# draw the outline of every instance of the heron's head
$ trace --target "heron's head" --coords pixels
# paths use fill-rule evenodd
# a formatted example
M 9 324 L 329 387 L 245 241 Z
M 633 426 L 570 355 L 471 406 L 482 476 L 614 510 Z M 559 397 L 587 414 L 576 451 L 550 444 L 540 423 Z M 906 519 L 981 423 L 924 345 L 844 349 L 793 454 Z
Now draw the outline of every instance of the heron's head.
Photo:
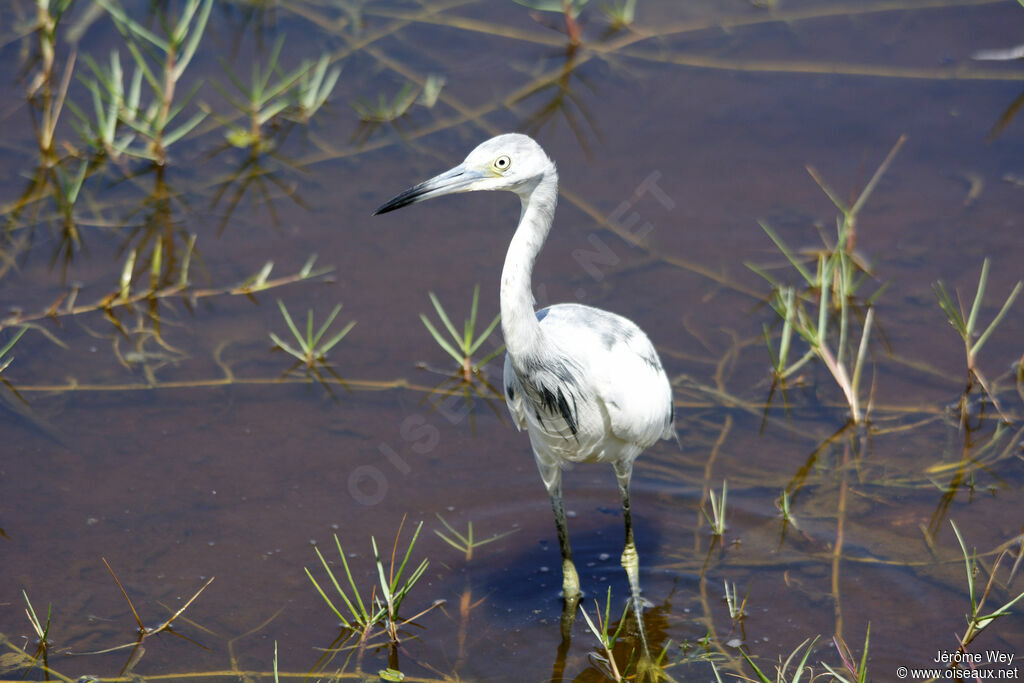
M 377 209 L 374 215 L 385 213 L 420 201 L 447 194 L 480 190 L 507 190 L 523 196 L 529 194 L 546 173 L 554 173 L 555 166 L 538 144 L 528 136 L 520 134 L 502 134 L 482 143 L 473 150 L 461 164 L 403 192 Z

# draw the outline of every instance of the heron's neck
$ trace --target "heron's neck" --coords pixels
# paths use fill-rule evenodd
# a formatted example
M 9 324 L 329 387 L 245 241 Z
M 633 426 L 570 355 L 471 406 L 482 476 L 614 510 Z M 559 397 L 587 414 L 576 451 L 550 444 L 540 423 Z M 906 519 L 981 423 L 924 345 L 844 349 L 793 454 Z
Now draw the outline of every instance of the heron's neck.
M 502 273 L 500 300 L 502 330 L 507 350 L 514 361 L 531 353 L 537 346 L 540 336 L 540 328 L 535 314 L 531 283 L 533 267 L 537 256 L 543 245 L 550 229 L 557 200 L 557 174 L 553 165 L 529 192 L 521 194 L 522 208 L 519 224 L 509 246 Z

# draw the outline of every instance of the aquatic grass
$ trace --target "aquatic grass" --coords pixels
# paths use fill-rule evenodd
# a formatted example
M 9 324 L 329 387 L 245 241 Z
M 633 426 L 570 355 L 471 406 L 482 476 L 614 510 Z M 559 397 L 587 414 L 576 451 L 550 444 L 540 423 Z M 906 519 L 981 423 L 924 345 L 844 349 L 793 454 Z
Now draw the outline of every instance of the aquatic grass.
M 480 286 L 475 285 L 469 318 L 464 321 L 463 332 L 459 334 L 441 303 L 433 292 L 429 292 L 429 297 L 441 322 L 451 336 L 454 343 L 448 341 L 426 315 L 421 313 L 420 318 L 423 324 L 440 347 L 444 350 L 459 364 L 463 380 L 467 383 L 472 382 L 473 376 L 478 374 L 481 368 L 504 351 L 504 344 L 474 364 L 472 356 L 495 330 L 500 320 L 500 313 L 496 315 L 487 327 L 478 335 L 476 329 L 479 294 Z
M 45 626 L 41 623 L 30 601 L 26 591 L 23 588 L 22 592 L 26 604 L 25 613 L 33 630 L 36 635 L 36 650 L 32 657 L 32 661 L 28 667 L 28 671 L 32 670 L 40 659 L 45 659 L 48 651 L 51 645 L 49 638 L 49 632 L 51 623 L 52 609 L 52 604 L 48 605 Z
M 317 591 L 331 610 L 340 620 L 344 627 L 359 634 L 360 643 L 364 641 L 373 627 L 382 621 L 392 643 L 398 644 L 398 626 L 411 621 L 433 608 L 437 603 L 409 619 L 401 619 L 398 614 L 402 603 L 430 565 L 426 558 L 403 580 L 403 575 L 422 527 L 422 521 L 418 524 L 400 564 L 396 567 L 396 553 L 404 521 L 404 517 L 396 535 L 389 568 L 386 574 L 383 561 L 380 557 L 375 538 L 371 535 L 371 541 L 379 584 L 373 588 L 368 599 L 364 600 L 354 579 L 345 554 L 337 534 L 333 535 L 348 585 L 347 590 L 342 587 L 336 575 L 318 547 L 314 549 L 338 596 L 344 604 L 344 612 L 333 602 L 308 568 L 303 568 Z M 378 587 L 384 599 L 377 597 Z
M 193 641 L 175 632 L 170 628 L 172 623 L 182 615 L 209 585 L 214 581 L 215 577 L 211 576 L 183 605 L 168 618 L 154 626 L 146 627 L 142 621 L 131 599 L 109 563 L 105 558 L 101 558 L 125 599 L 134 618 L 137 626 L 137 640 L 99 650 L 75 653 L 82 655 L 93 655 L 106 654 L 127 649 L 131 649 L 131 654 L 121 673 L 124 674 L 137 663 L 145 653 L 143 644 L 146 639 L 163 632 L 173 633 L 186 640 Z
M 51 80 L 54 68 L 57 38 L 57 30 L 61 20 L 74 0 L 35 0 L 36 10 L 36 19 L 34 29 L 38 39 L 39 57 L 39 69 L 27 88 L 28 96 L 32 97 L 41 88 Z
M 769 678 L 756 664 L 743 648 L 739 649 L 740 654 L 754 672 L 757 683 L 799 683 L 803 679 L 804 673 L 808 673 L 808 681 L 814 681 L 813 672 L 806 665 L 818 637 L 816 635 L 813 639 L 807 638 L 791 652 L 785 661 L 781 661 L 775 666 L 775 678 Z M 804 649 L 803 657 L 796 664 L 791 674 L 789 670 L 790 666 L 799 654 Z
M 39 120 L 34 122 L 34 128 L 38 147 L 44 166 L 54 163 L 56 159 L 56 130 L 67 99 L 67 94 L 76 59 L 76 53 L 72 51 L 65 64 L 61 80 L 54 94 L 49 84 L 51 76 L 47 74 L 46 83 L 41 98 L 37 99 L 38 95 L 29 95 L 30 102 L 37 106 L 30 107 L 30 112 L 34 115 L 38 114 Z
M 701 512 L 711 526 L 713 535 L 720 537 L 723 536 L 727 528 L 726 521 L 727 486 L 727 481 L 723 480 L 721 496 L 717 496 L 713 490 L 709 490 L 708 495 L 712 511 L 709 516 L 704 505 L 701 506 Z
M 413 570 L 408 579 L 402 582 L 402 576 L 423 525 L 422 521 L 418 524 L 397 570 L 395 566 L 398 543 L 405 520 L 404 515 L 396 535 L 390 559 L 389 570 L 386 578 L 375 538 L 370 536 L 381 590 L 384 600 L 384 618 L 391 643 L 397 644 L 399 640 L 397 628 L 402 623 L 413 620 L 432 608 L 433 606 L 409 619 L 401 620 L 399 616 L 399 610 L 404 599 L 429 566 L 429 562 L 426 558 Z
M 625 624 L 625 617 L 628 612 L 628 604 L 625 608 L 614 631 L 610 632 L 611 588 L 608 587 L 603 614 L 597 599 L 594 600 L 596 625 L 581 603 L 579 609 L 583 616 L 590 631 L 597 639 L 601 649 L 601 653 L 590 653 L 590 659 L 600 669 L 603 674 L 613 681 L 620 682 L 624 680 L 622 672 L 620 672 L 615 660 L 613 650 Z M 632 655 L 623 672 L 627 672 L 633 663 Z
M 999 410 L 999 405 L 989 383 L 977 366 L 977 356 L 996 328 L 1004 318 L 1024 286 L 1024 281 L 1019 280 L 1004 301 L 999 311 L 982 333 L 978 334 L 977 329 L 979 312 L 986 288 L 989 273 L 990 259 L 986 257 L 983 262 L 977 288 L 969 312 L 965 314 L 963 302 L 958 291 L 955 304 L 941 279 L 934 284 L 933 289 L 940 305 L 946 316 L 948 321 L 960 336 L 964 344 L 968 374 L 968 385 L 965 397 L 972 384 L 975 379 Z M 962 409 L 966 411 L 966 405 L 962 401 Z
M 233 285 L 203 288 L 193 288 L 190 278 L 192 257 L 197 237 L 190 234 L 173 281 L 162 285 L 152 275 L 163 266 L 162 249 L 155 249 L 150 265 L 148 286 L 138 287 L 138 278 L 142 273 L 136 271 L 137 250 L 129 250 L 114 289 L 93 302 L 79 303 L 80 286 L 74 285 L 45 308 L 32 312 L 17 310 L 0 320 L 0 328 L 24 325 L 49 318 L 56 319 L 81 315 L 92 312 L 103 312 L 111 322 L 117 322 L 112 314 L 117 307 L 131 308 L 135 304 L 160 300 L 179 296 L 190 306 L 199 300 L 217 296 L 252 296 L 260 292 L 321 277 L 331 272 L 332 268 L 315 268 L 316 255 L 311 256 L 300 270 L 292 274 L 270 278 L 275 264 L 269 260 L 258 271 L 241 282 Z M 61 343 L 43 328 L 37 327 L 55 342 Z
M 357 321 L 350 321 L 341 330 L 325 341 L 324 337 L 342 309 L 342 304 L 337 304 L 322 325 L 314 332 L 313 313 L 312 309 L 307 310 L 307 316 L 305 334 L 301 333 L 297 327 L 283 302 L 278 298 L 277 304 L 282 315 L 297 344 L 298 348 L 286 342 L 273 332 L 268 334 L 277 347 L 295 358 L 308 369 L 312 369 L 317 363 L 326 363 L 326 354 L 340 342 L 351 330 L 355 325 Z
M 104 154 L 115 160 L 125 154 L 137 134 L 122 122 L 122 111 L 138 111 L 141 94 L 141 82 L 142 72 L 137 67 L 126 93 L 124 85 L 124 75 L 118 50 L 112 50 L 110 56 L 108 68 L 101 67 L 89 54 L 83 57 L 93 74 L 93 78 L 78 77 L 90 92 L 93 109 L 92 116 L 88 115 L 71 100 L 67 104 L 78 120 L 71 123 L 82 139 L 98 154 Z M 118 131 L 129 129 L 118 137 Z
M 228 129 L 224 136 L 233 147 L 263 149 L 272 144 L 264 132 L 264 126 L 293 106 L 294 99 L 292 91 L 311 68 L 311 64 L 307 60 L 289 72 L 282 71 L 279 62 L 285 38 L 282 34 L 275 42 L 268 57 L 266 66 L 261 68 L 258 62 L 253 62 L 250 80 L 246 85 L 222 59 L 221 66 L 233 86 L 242 95 L 241 100 L 216 81 L 211 82 L 224 98 L 248 120 L 248 126 L 240 126 L 230 121 L 217 117 L 221 124 Z M 314 93 L 312 104 L 320 93 Z M 271 82 L 272 76 L 276 76 L 275 82 Z
M 449 535 L 435 528 L 434 533 L 450 546 L 463 553 L 467 562 L 472 560 L 474 549 L 498 540 L 520 530 L 514 529 L 501 533 L 495 534 L 483 540 L 474 540 L 473 522 L 469 521 L 466 535 L 459 532 L 444 519 L 441 515 L 437 514 L 438 518 L 447 530 Z
M 175 127 L 170 126 L 194 95 L 199 86 L 198 82 L 181 102 L 175 103 L 176 91 L 184 73 L 194 56 L 206 27 L 213 4 L 212 0 L 186 0 L 176 21 L 165 20 L 165 36 L 159 36 L 128 16 L 117 0 L 96 0 L 113 19 L 135 61 L 136 71 L 120 112 L 120 120 L 148 141 L 144 148 L 126 148 L 125 152 L 163 165 L 167 158 L 167 148 L 194 130 L 207 114 L 201 110 Z M 141 102 L 140 82 L 143 78 L 151 89 L 152 101 L 144 107 Z
M 867 664 L 870 640 L 870 622 L 867 627 L 862 655 L 859 664 L 855 659 L 849 647 L 839 635 L 833 635 L 833 642 L 840 656 L 845 671 L 837 671 L 823 661 L 822 666 L 833 676 L 838 683 L 867 683 Z
M 0 374 L 14 361 L 14 356 L 8 354 L 27 331 L 28 326 L 21 326 L 14 334 L 0 349 Z
M 966 651 L 966 646 L 970 643 L 997 619 L 1011 614 L 1009 608 L 1024 598 L 1024 591 L 995 610 L 987 614 L 983 613 L 984 605 L 991 592 L 999 566 L 1008 551 L 1004 549 L 997 556 L 989 573 L 989 577 L 982 593 L 978 597 L 975 582 L 975 577 L 978 573 L 978 564 L 976 551 L 968 552 L 962 535 L 954 520 L 949 520 L 961 549 L 964 560 L 970 601 L 970 614 L 966 616 L 968 624 L 963 636 L 958 638 L 959 643 L 958 651 L 962 653 Z
M 365 638 L 370 628 L 379 621 L 383 614 L 382 610 L 371 613 L 368 609 L 353 578 L 343 549 L 336 533 L 334 538 L 353 599 L 349 599 L 349 594 L 342 588 L 329 564 L 320 551 L 319 547 L 313 547 L 347 611 L 347 616 L 336 606 L 313 576 L 308 568 L 304 568 L 305 572 L 317 591 L 346 628 L 360 633 L 361 638 Z M 371 596 L 375 595 L 375 589 Z
M 855 253 L 859 214 L 905 141 L 902 135 L 851 205 L 846 204 L 825 182 L 812 166 L 807 171 L 840 212 L 834 242 L 825 241 L 824 247 L 815 254 L 815 268 L 813 272 L 801 257 L 789 247 L 767 222 L 758 221 L 762 229 L 803 281 L 803 288 L 783 284 L 758 265 L 747 263 L 747 267 L 768 281 L 774 290 L 767 301 L 782 321 L 782 328 L 776 350 L 768 324 L 763 326 L 763 333 L 773 369 L 773 392 L 777 382 L 783 382 L 816 357 L 821 360 L 843 393 L 854 424 L 866 420 L 870 407 L 863 411 L 860 385 L 874 318 L 874 303 L 885 289 L 884 284 L 858 305 L 854 299 L 871 272 Z M 852 322 L 854 309 L 865 308 L 858 344 L 853 345 Z M 794 333 L 806 343 L 807 349 L 797 360 L 790 362 Z
M 743 620 L 748 614 L 746 607 L 750 594 L 750 586 L 748 585 L 746 593 L 740 601 L 735 582 L 730 583 L 728 580 L 724 580 L 724 596 L 729 612 L 730 618 L 733 622 L 733 626 L 740 625 Z
M 315 65 L 303 70 L 295 89 L 295 103 L 297 116 L 303 123 L 308 123 L 311 119 L 323 106 L 333 91 L 338 81 L 342 70 L 339 65 L 328 71 L 330 64 L 330 58 L 329 54 L 323 54 Z
M 364 123 L 385 123 L 394 121 L 404 116 L 417 99 L 418 91 L 412 83 L 405 83 L 390 101 L 384 93 L 378 93 L 376 104 L 360 97 L 351 101 L 350 105 Z
M 784 489 L 782 493 L 775 503 L 785 524 L 789 525 L 796 529 L 799 529 L 797 522 L 791 511 L 791 499 L 788 491 Z

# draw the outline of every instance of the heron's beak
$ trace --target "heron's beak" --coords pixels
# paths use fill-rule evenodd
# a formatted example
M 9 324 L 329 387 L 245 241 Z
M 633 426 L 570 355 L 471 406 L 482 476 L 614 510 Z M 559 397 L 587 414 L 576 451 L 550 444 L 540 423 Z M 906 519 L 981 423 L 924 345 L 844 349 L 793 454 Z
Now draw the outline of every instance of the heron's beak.
M 406 206 L 415 203 L 439 196 L 468 190 L 470 185 L 484 177 L 480 172 L 468 169 L 463 163 L 451 169 L 401 193 L 377 209 L 373 215 L 377 215 L 395 210 Z

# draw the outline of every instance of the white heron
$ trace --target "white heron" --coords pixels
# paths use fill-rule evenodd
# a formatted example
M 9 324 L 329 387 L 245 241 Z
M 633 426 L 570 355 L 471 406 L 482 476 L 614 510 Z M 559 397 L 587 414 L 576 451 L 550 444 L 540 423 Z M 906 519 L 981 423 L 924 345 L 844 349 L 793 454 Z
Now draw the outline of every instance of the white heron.
M 482 190 L 508 190 L 521 198 L 521 217 L 506 255 L 500 285 L 501 326 L 507 350 L 504 367 L 504 387 L 507 406 L 518 428 L 527 430 L 539 471 L 551 499 L 562 558 L 564 599 L 574 612 L 581 593 L 567 531 L 561 488 L 562 468 L 570 463 L 611 462 L 617 476 L 625 527 L 625 546 L 620 560 L 627 574 L 640 631 L 643 636 L 639 582 L 639 562 L 632 529 L 629 490 L 634 461 L 642 451 L 660 439 L 675 438 L 673 392 L 656 350 L 645 333 L 629 319 L 597 308 L 568 303 L 554 305 L 535 312 L 531 284 L 533 266 L 552 225 L 558 195 L 556 166 L 534 140 L 523 134 L 503 134 L 481 143 L 457 166 L 402 193 L 375 210 L 380 214 L 445 194 Z

